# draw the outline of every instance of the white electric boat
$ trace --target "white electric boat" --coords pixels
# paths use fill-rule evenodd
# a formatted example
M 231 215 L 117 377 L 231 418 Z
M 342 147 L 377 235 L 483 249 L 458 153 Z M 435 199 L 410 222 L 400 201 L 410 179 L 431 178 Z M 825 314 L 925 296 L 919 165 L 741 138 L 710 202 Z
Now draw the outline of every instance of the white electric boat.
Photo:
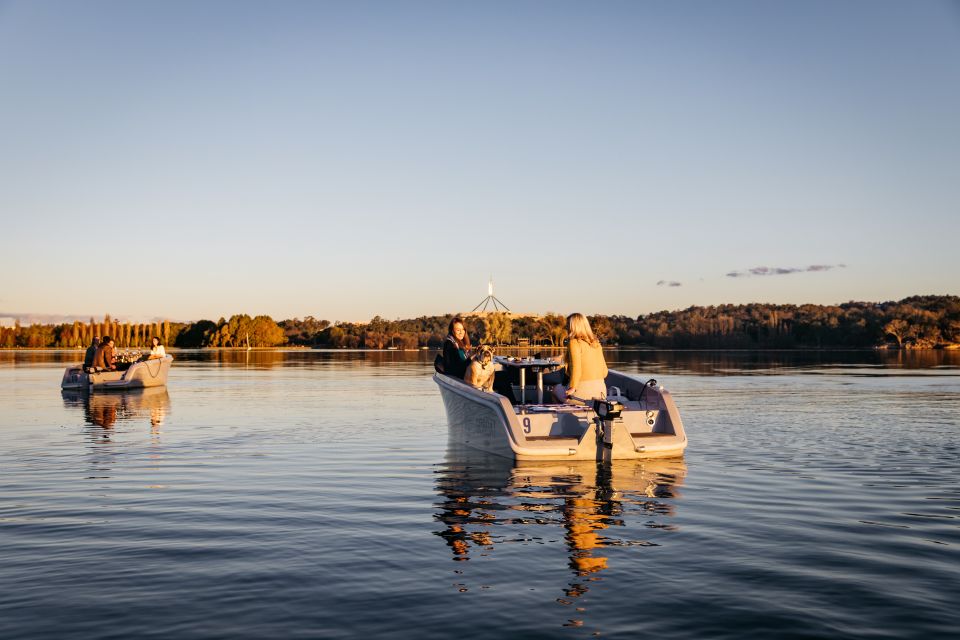
M 61 389 L 78 389 L 101 390 L 141 388 L 162 386 L 166 385 L 173 358 L 170 354 L 161 358 L 145 360 L 133 363 L 125 370 L 105 371 L 94 373 L 85 372 L 82 366 L 72 366 L 66 368 L 61 385 Z
M 451 439 L 480 450 L 519 460 L 588 460 L 665 458 L 681 456 L 688 443 L 679 413 L 670 393 L 654 380 L 645 381 L 611 370 L 605 381 L 608 392 L 606 400 L 592 400 L 589 405 L 526 403 L 514 405 L 503 395 L 475 388 L 456 378 L 439 373 L 434 375 L 447 413 Z M 543 397 L 543 388 L 520 389 L 519 397 Z

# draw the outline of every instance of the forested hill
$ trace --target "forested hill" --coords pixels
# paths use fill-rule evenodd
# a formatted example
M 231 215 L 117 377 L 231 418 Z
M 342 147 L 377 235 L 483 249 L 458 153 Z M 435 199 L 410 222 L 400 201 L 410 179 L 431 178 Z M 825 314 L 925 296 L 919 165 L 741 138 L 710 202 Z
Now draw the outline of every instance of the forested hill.
M 781 305 L 760 303 L 740 305 L 699 306 L 638 316 L 589 316 L 595 331 L 606 345 L 670 348 L 869 348 L 879 346 L 914 348 L 956 348 L 960 342 L 960 296 L 913 296 L 896 302 L 850 302 L 838 305 Z M 150 324 L 135 324 L 112 321 L 108 315 L 100 322 L 20 326 L 0 328 L 0 348 L 75 347 L 88 345 L 93 335 L 111 335 L 121 348 L 144 348 L 155 334 L 167 345 L 186 348 L 207 347 L 263 347 L 287 345 L 341 348 L 411 348 L 440 346 L 452 315 L 389 321 L 378 316 L 366 323 L 332 323 L 312 317 L 275 322 L 271 317 L 240 314 L 217 321 L 204 320 L 188 323 L 166 322 Z M 541 317 L 493 314 L 467 317 L 468 330 L 474 342 L 482 341 L 498 344 L 560 345 L 565 335 L 564 316 L 550 313 Z

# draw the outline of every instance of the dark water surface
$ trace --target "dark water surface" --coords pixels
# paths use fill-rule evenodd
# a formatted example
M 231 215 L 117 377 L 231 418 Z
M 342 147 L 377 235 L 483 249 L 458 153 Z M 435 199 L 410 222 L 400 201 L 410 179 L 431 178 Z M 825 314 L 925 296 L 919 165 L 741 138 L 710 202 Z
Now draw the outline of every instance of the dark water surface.
M 577 638 L 949 638 L 960 630 L 960 362 L 959 354 L 659 352 L 610 352 L 612 367 L 657 379 L 674 392 L 691 443 L 683 460 L 645 463 L 516 463 L 448 446 L 442 402 L 430 376 L 433 353 L 374 352 L 179 352 L 166 389 L 104 395 L 60 394 L 61 369 L 78 355 L 64 352 L 0 352 L 0 638 L 353 638 L 362 636 Z

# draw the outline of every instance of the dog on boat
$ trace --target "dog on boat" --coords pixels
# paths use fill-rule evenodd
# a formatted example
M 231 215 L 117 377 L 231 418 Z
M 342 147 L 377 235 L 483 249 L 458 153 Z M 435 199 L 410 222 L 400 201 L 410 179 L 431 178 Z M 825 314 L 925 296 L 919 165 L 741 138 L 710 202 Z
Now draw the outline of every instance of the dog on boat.
M 464 381 L 475 388 L 482 389 L 488 392 L 492 391 L 494 378 L 493 350 L 487 345 L 481 344 L 474 351 L 464 375 Z

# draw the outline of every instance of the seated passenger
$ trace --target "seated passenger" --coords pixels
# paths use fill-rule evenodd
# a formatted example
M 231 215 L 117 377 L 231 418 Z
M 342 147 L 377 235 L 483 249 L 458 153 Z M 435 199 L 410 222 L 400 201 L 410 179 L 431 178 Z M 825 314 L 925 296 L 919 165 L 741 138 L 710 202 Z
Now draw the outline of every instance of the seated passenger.
M 145 359 L 157 359 L 165 357 L 165 350 L 158 337 L 153 337 L 151 341 L 151 349 L 147 358 Z
M 95 354 L 93 362 L 93 367 L 95 371 L 112 371 L 116 369 L 114 350 L 114 342 L 112 338 L 108 336 L 104 336 Z
M 606 398 L 606 385 L 605 381 L 608 371 L 600 343 L 593 332 L 586 317 L 579 313 L 573 313 L 567 317 L 568 341 L 565 358 L 565 370 L 544 377 L 546 383 L 551 375 L 562 374 L 563 380 L 548 380 L 559 382 L 554 387 L 554 396 L 558 402 L 565 403 L 570 395 L 585 399 Z
M 94 336 L 90 345 L 86 350 L 83 365 L 83 370 L 89 373 L 92 369 L 95 356 L 100 343 L 100 339 L 99 336 Z
M 446 375 L 460 379 L 463 379 L 467 367 L 471 349 L 469 337 L 466 332 L 463 319 L 457 316 L 450 321 L 447 335 L 443 344 L 443 368 Z

